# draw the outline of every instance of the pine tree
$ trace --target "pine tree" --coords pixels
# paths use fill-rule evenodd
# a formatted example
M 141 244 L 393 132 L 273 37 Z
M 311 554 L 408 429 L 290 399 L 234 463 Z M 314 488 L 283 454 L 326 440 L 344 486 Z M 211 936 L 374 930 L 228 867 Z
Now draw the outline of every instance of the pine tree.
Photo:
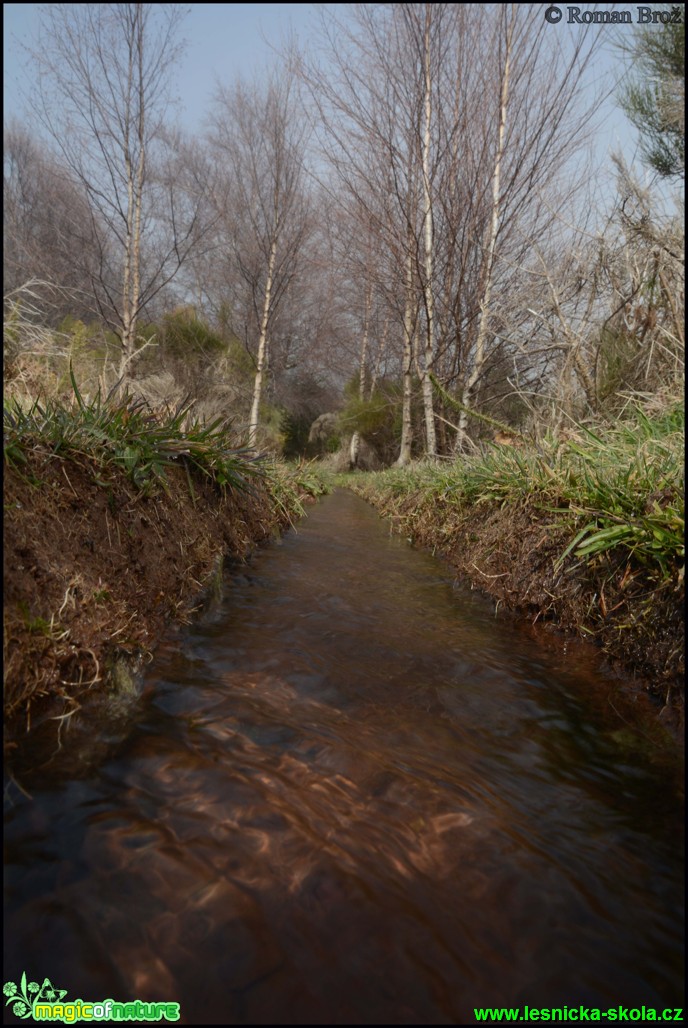
M 685 52 L 683 9 L 675 7 L 666 11 L 667 21 L 639 27 L 633 40 L 621 47 L 632 59 L 636 76 L 627 84 L 620 97 L 620 104 L 633 124 L 640 131 L 643 159 L 663 177 L 683 176 L 685 166 L 685 94 L 684 90 Z M 680 25 L 673 22 L 677 15 L 681 20 Z

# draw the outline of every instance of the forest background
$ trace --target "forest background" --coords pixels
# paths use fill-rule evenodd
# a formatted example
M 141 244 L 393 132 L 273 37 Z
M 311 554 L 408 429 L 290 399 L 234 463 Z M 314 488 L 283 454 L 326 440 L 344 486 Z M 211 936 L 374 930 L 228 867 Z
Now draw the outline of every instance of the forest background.
M 627 119 L 629 91 L 652 83 L 671 144 L 683 139 L 683 80 L 665 60 L 662 81 L 640 60 L 639 41 L 649 36 L 675 44 L 670 6 L 650 5 L 656 25 L 550 23 L 543 5 L 293 5 L 297 28 L 281 30 L 268 61 L 239 75 L 220 69 L 205 99 L 185 94 L 203 47 L 183 45 L 207 5 L 106 5 L 40 7 L 22 46 L 11 38 L 13 5 L 6 5 L 6 25 L 21 84 L 6 99 L 4 178 L 5 376 L 14 396 L 68 395 L 70 361 L 84 396 L 126 388 L 155 405 L 191 399 L 202 417 L 232 416 L 239 437 L 289 456 L 339 451 L 350 465 L 407 464 L 413 457 L 470 453 L 481 441 L 572 430 L 590 420 L 614 423 L 632 396 L 674 395 L 683 375 L 683 291 L 682 166 L 654 166 L 646 147 L 651 110 Z M 214 34 L 232 41 L 235 8 L 227 9 Z M 279 5 L 242 5 L 265 19 Z M 616 8 L 582 7 L 590 20 Z

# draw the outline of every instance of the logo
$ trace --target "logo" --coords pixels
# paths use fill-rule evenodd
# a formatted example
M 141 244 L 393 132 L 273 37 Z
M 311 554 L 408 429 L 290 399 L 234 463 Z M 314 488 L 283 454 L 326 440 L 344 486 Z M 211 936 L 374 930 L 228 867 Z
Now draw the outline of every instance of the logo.
M 39 1022 L 56 1021 L 71 1024 L 77 1021 L 130 1021 L 143 1022 L 178 1021 L 180 1016 L 180 1004 L 172 1002 L 147 1002 L 139 1000 L 122 1003 L 107 999 L 101 1001 L 87 1002 L 80 999 L 64 1003 L 68 991 L 54 988 L 49 978 L 45 978 L 41 986 L 35 981 L 28 981 L 24 972 L 19 986 L 14 982 L 6 982 L 3 987 L 3 993 L 6 998 L 5 1004 L 12 1007 L 12 1012 L 21 1019 L 31 1018 Z
M 65 990 L 58 990 L 54 989 L 49 979 L 45 978 L 41 986 L 36 982 L 27 982 L 26 974 L 23 973 L 19 989 L 14 982 L 8 982 L 3 985 L 3 992 L 6 998 L 6 1006 L 12 1004 L 12 1011 L 15 1015 L 24 1019 L 32 1015 L 34 1006 L 37 1002 L 50 1003 L 61 1000 L 67 994 Z
M 638 6 L 634 9 L 585 10 L 577 6 L 566 6 L 566 23 L 570 25 L 594 25 L 643 24 L 684 24 L 684 7 L 675 5 L 669 10 L 657 10 L 649 6 Z M 560 7 L 552 4 L 546 8 L 544 14 L 545 20 L 550 24 L 557 24 L 563 20 L 564 13 Z

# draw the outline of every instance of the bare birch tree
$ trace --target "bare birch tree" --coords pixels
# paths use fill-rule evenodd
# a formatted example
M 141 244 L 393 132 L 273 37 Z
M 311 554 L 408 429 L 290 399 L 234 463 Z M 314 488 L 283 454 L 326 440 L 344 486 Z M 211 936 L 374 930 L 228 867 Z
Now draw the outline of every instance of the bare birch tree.
M 387 251 L 396 255 L 392 276 L 379 287 L 387 292 L 390 309 L 398 310 L 397 331 L 403 346 L 405 431 L 399 458 L 403 465 L 410 457 L 411 358 L 422 386 L 426 451 L 447 453 L 469 442 L 470 413 L 485 403 L 487 383 L 494 379 L 496 362 L 506 360 L 508 349 L 500 335 L 507 305 L 519 309 L 519 291 L 532 268 L 535 245 L 577 183 L 575 172 L 567 163 L 584 141 L 594 97 L 584 95 L 586 70 L 599 40 L 584 29 L 557 42 L 548 25 L 527 6 L 424 4 L 349 5 L 350 18 L 326 10 L 320 40 L 325 63 L 301 58 L 300 70 L 311 91 L 324 154 L 331 166 L 343 208 L 364 207 Z M 448 402 L 460 410 L 458 426 L 446 417 Z M 433 392 L 434 375 L 443 388 Z
M 454 368 L 459 384 L 459 417 L 454 449 L 465 447 L 471 409 L 481 406 L 480 391 L 502 346 L 499 334 L 505 327 L 504 310 L 512 309 L 507 321 L 520 321 L 523 305 L 518 298 L 531 273 L 536 244 L 566 204 L 570 204 L 583 177 L 578 177 L 574 156 L 584 148 L 595 98 L 585 94 L 585 76 L 600 41 L 585 30 L 567 38 L 563 49 L 548 32 L 544 19 L 533 24 L 532 9 L 512 4 L 481 11 L 481 34 L 474 39 L 474 54 L 481 52 L 481 107 L 473 108 L 467 130 L 462 130 L 479 161 L 464 148 L 459 151 L 458 176 L 471 175 L 473 182 L 469 193 L 473 198 L 462 209 L 446 212 L 452 238 L 458 233 L 463 241 L 459 263 L 471 271 L 472 285 L 465 281 L 454 295 L 461 303 L 457 333 L 463 337 Z M 465 62 L 458 75 L 469 73 Z M 456 134 L 453 126 L 446 134 Z
M 297 114 L 293 85 L 289 77 L 273 74 L 265 85 L 248 85 L 240 81 L 218 92 L 211 137 L 214 148 L 229 173 L 224 193 L 220 199 L 221 215 L 232 257 L 249 291 L 253 316 L 255 375 L 249 422 L 249 446 L 256 446 L 261 404 L 269 360 L 271 327 L 296 270 L 309 226 L 304 176 L 304 124 Z
M 503 28 L 499 57 L 500 61 L 499 78 L 500 84 L 499 115 L 494 166 L 492 177 L 492 204 L 485 258 L 485 287 L 480 303 L 480 318 L 472 370 L 466 377 L 462 397 L 462 407 L 456 439 L 456 449 L 463 449 L 465 436 L 468 406 L 484 364 L 489 312 L 500 210 L 500 181 L 504 152 L 511 58 L 515 20 L 515 4 L 503 5 Z
M 85 319 L 93 316 L 93 300 L 90 283 L 99 266 L 99 241 L 92 233 L 90 212 L 86 197 L 64 166 L 40 139 L 18 122 L 11 122 L 4 133 L 3 222 L 3 296 L 18 292 L 28 282 L 34 282 L 34 311 L 42 310 L 46 323 L 56 325 L 67 315 Z M 79 260 L 75 262 L 74 253 L 79 253 Z M 42 295 L 46 305 L 41 305 Z
M 421 269 L 421 278 L 425 311 L 425 343 L 422 363 L 419 370 L 421 376 L 424 406 L 427 455 L 434 456 L 437 451 L 433 391 L 431 379 L 436 353 L 435 264 L 436 254 L 435 231 L 435 182 L 438 159 L 436 148 L 437 139 L 434 129 L 435 114 L 432 103 L 439 104 L 438 89 L 440 71 L 452 34 L 447 22 L 448 4 L 400 4 L 401 13 L 406 31 L 405 48 L 412 67 L 418 68 L 419 91 L 422 98 L 422 120 L 418 148 L 422 189 L 422 223 L 423 241 Z
M 99 240 L 100 261 L 92 277 L 92 286 L 99 313 L 121 339 L 120 379 L 126 380 L 136 349 L 138 319 L 144 307 L 171 281 L 192 249 L 199 228 L 196 210 L 182 212 L 169 175 L 160 175 L 160 164 L 165 164 L 163 131 L 170 104 L 171 73 L 182 52 L 177 36 L 183 10 L 176 4 L 53 4 L 46 7 L 38 46 L 33 54 L 40 77 L 33 108 L 89 202 L 92 234 Z M 156 246 L 148 248 L 147 241 L 155 236 Z
M 436 62 L 434 44 L 439 15 L 430 11 L 426 27 L 423 5 L 413 5 L 415 21 L 404 13 L 405 5 L 351 5 L 351 19 L 340 20 L 336 11 L 324 13 L 321 28 L 326 67 L 301 56 L 296 66 L 309 88 L 323 153 L 332 171 L 332 187 L 340 205 L 355 222 L 362 218 L 375 229 L 381 249 L 389 254 L 392 276 L 383 282 L 378 271 L 378 286 L 386 294 L 390 313 L 396 312 L 396 329 L 403 362 L 403 413 L 399 462 L 403 465 L 410 459 L 412 438 L 411 402 L 414 367 L 424 384 L 426 441 L 431 453 L 435 448 L 432 386 L 424 367 L 431 368 L 434 345 L 433 293 L 433 231 L 430 205 L 435 156 L 431 144 Z M 419 304 L 430 314 L 422 356 L 414 345 L 419 324 Z M 367 274 L 360 279 L 360 290 L 368 289 Z M 412 40 L 410 29 L 415 25 L 416 33 Z

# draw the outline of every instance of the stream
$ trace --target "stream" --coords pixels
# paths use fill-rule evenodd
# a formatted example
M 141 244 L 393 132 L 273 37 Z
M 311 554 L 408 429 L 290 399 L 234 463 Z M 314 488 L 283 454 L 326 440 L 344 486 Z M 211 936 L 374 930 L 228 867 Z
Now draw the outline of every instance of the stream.
M 91 726 L 79 746 L 71 742 L 69 725 L 61 733 L 63 753 L 21 785 L 6 784 L 6 980 L 49 980 L 69 998 L 178 1001 L 183 1024 L 472 1024 L 477 1006 L 677 1007 L 683 1004 L 683 825 L 680 801 L 648 754 L 632 746 L 615 707 L 619 682 L 601 672 L 591 648 L 495 616 L 492 603 L 454 582 L 448 565 L 396 538 L 366 502 L 340 489 L 325 499 L 278 543 L 259 552 L 249 566 L 227 574 L 221 602 L 194 625 L 170 634 L 156 652 L 133 710 Z

